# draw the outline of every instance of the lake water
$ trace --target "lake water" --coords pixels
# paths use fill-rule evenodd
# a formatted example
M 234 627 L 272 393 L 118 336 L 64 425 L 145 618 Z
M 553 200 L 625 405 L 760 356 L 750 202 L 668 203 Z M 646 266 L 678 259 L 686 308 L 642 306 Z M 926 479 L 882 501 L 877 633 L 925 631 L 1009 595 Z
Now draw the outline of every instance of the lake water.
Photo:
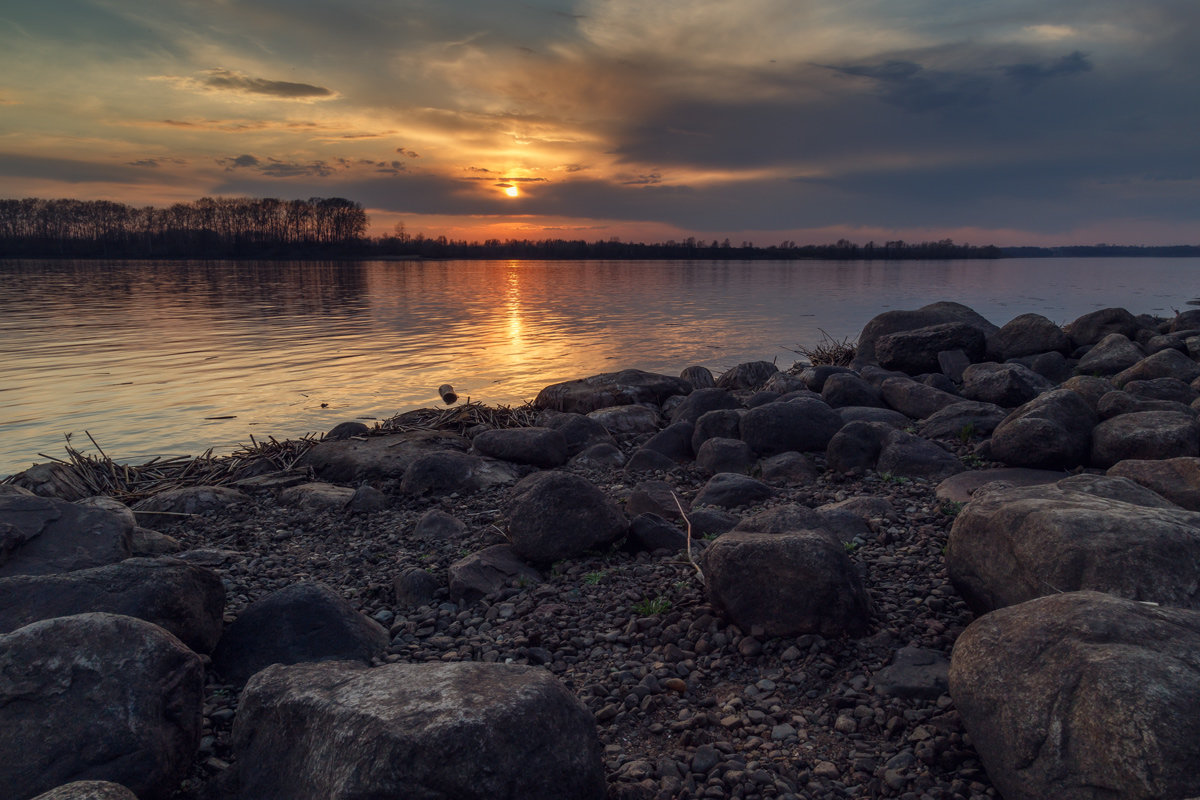
M 1200 294 L 1200 259 L 1035 259 L 1027 260 L 906 262 L 514 261 L 373 262 L 210 262 L 0 261 L 0 476 L 24 469 L 43 453 L 62 458 L 65 433 L 80 450 L 89 431 L 112 458 L 136 463 L 154 456 L 226 452 L 253 436 L 295 437 L 353 419 L 385 419 L 403 410 L 440 405 L 436 387 L 449 382 L 461 396 L 491 404 L 521 404 L 549 383 L 630 367 L 673 374 L 694 363 L 718 372 L 742 361 L 776 359 L 785 368 L 799 357 L 788 348 L 816 344 L 825 332 L 835 339 L 855 338 L 869 319 L 884 310 L 914 308 L 940 299 L 963 302 L 997 324 L 1033 311 L 1062 324 L 1098 307 L 1123 306 L 1136 313 L 1170 314 Z

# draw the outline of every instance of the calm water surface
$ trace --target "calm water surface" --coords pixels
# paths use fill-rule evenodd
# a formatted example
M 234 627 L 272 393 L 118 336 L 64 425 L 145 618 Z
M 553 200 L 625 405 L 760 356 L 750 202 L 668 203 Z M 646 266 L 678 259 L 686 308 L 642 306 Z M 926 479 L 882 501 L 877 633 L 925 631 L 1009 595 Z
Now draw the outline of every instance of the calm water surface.
M 0 476 L 21 470 L 44 454 L 63 457 L 64 433 L 82 450 L 87 430 L 114 459 L 138 462 L 154 456 L 227 452 L 251 436 L 282 438 L 323 431 L 346 419 L 383 419 L 404 410 L 440 404 L 435 387 L 450 382 L 461 396 L 496 404 L 520 404 L 549 383 L 629 367 L 676 374 L 687 365 L 702 364 L 717 372 L 744 360 L 775 359 L 785 368 L 798 358 L 789 348 L 819 342 L 822 329 L 834 338 L 855 337 L 869 318 L 888 309 L 914 308 L 941 299 L 961 301 L 999 325 L 1024 312 L 1038 312 L 1062 324 L 1098 307 L 1123 306 L 1136 313 L 1169 314 L 1200 294 L 1200 259 L 1041 259 L 1033 260 L 906 262 L 574 262 L 474 261 L 416 262 L 211 262 L 0 261 Z

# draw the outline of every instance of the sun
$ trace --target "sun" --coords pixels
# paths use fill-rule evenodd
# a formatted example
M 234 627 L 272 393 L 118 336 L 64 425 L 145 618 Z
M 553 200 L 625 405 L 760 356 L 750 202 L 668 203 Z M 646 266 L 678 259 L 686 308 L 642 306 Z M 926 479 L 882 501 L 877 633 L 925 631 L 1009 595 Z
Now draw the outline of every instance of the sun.
M 504 193 L 509 197 L 513 197 L 514 198 L 519 196 L 519 190 L 517 186 L 513 185 L 504 189 Z

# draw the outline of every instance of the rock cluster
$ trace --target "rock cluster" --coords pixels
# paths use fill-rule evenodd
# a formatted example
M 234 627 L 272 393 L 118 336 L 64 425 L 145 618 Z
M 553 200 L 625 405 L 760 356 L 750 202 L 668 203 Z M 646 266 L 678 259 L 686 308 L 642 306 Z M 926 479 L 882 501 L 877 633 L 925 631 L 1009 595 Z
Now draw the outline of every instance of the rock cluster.
M 97 497 L 60 465 L 36 467 L 0 487 L 0 794 L 7 797 L 341 798 L 396 795 L 618 798 L 783 798 L 1186 797 L 1200 794 L 1194 713 L 1200 666 L 1200 329 L 1108 308 L 1062 326 L 1028 313 L 999 328 L 958 303 L 880 314 L 864 328 L 852 366 L 808 366 L 781 373 L 771 362 L 744 363 L 718 376 L 691 366 L 677 378 L 627 369 L 545 388 L 532 427 L 389 432 L 340 425 L 288 472 L 242 476 L 237 488 L 195 486 L 151 496 L 131 508 Z

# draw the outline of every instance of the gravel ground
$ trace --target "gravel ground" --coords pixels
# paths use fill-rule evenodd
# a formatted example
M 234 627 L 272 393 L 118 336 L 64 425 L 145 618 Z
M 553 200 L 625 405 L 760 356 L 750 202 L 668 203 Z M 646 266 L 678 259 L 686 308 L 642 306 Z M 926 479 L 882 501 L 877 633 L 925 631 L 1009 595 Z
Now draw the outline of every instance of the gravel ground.
M 813 484 L 781 488 L 768 504 L 799 503 L 813 507 L 861 495 L 887 498 L 893 511 L 870 521 L 870 531 L 846 547 L 861 569 L 875 609 L 869 632 L 863 638 L 829 640 L 813 635 L 773 640 L 724 622 L 707 602 L 695 571 L 682 554 L 608 552 L 557 563 L 535 584 L 502 591 L 473 604 L 453 603 L 443 587 L 430 606 L 396 606 L 392 580 L 407 567 L 427 568 L 445 583 L 447 566 L 472 551 L 504 541 L 506 487 L 462 497 L 411 499 L 384 485 L 395 506 L 365 516 L 282 507 L 269 495 L 256 496 L 254 505 L 164 529 L 191 549 L 204 549 L 228 587 L 227 623 L 253 600 L 298 580 L 319 580 L 337 589 L 364 613 L 385 624 L 393 638 L 386 660 L 412 662 L 472 660 L 542 664 L 563 681 L 597 717 L 612 798 L 995 798 L 949 695 L 918 701 L 876 693 L 873 677 L 901 647 L 914 646 L 949 654 L 956 637 L 973 618 L 947 579 L 942 552 L 956 507 L 936 500 L 933 483 L 885 478 L 873 473 L 848 479 L 823 472 Z M 216 798 L 211 778 L 234 760 L 228 744 L 236 706 L 236 689 L 209 682 L 201 758 L 177 798 Z M 695 495 L 707 477 L 687 466 L 668 473 L 594 472 L 567 467 L 589 479 L 620 504 L 643 479 L 666 479 L 686 501 Z M 417 521 L 429 508 L 441 508 L 466 524 L 466 533 L 458 539 L 420 539 L 413 533 Z M 764 509 L 760 505 L 735 510 L 741 517 Z M 622 442 L 628 454 L 640 442 Z

